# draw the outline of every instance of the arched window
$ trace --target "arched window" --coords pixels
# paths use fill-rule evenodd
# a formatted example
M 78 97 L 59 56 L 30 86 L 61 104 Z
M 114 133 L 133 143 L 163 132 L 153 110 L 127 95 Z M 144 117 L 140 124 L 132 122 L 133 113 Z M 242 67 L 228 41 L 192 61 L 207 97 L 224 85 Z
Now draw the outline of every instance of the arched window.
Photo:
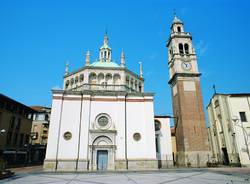
M 114 74 L 113 79 L 114 80 L 113 84 L 115 85 L 119 85 L 120 83 L 121 76 L 118 74 Z
M 169 52 L 170 55 L 172 55 L 172 49 L 170 49 Z
M 77 75 L 75 78 L 75 83 L 77 83 L 79 78 L 78 77 Z
M 89 76 L 89 83 L 92 84 L 96 84 L 96 79 L 97 77 L 95 73 L 90 73 Z
M 180 43 L 179 46 L 179 52 L 180 54 L 184 54 L 183 46 L 184 45 Z
M 81 83 L 84 79 L 84 75 L 82 73 L 80 76 L 80 81 Z
M 181 33 L 181 27 L 179 25 L 177 28 L 178 33 Z
M 155 120 L 155 131 L 159 131 L 161 128 L 161 123 L 157 120 Z
M 186 42 L 184 46 L 185 52 L 185 54 L 189 54 L 189 46 Z
M 140 83 L 138 84 L 139 88 L 139 92 L 142 92 L 142 84 Z
M 130 77 L 126 76 L 126 85 L 129 86 L 129 78 Z
M 98 77 L 98 84 L 100 84 L 104 81 L 104 77 L 105 78 L 103 73 L 99 73 L 97 79 Z

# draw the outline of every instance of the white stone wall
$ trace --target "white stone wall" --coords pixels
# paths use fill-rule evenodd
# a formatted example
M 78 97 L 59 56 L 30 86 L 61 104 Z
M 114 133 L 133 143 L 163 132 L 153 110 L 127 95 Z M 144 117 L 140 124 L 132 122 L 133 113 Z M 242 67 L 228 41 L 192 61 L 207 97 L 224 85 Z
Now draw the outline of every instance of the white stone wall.
M 50 122 L 48 138 L 46 155 L 46 159 L 50 159 L 52 160 L 56 158 L 57 156 L 57 151 L 58 139 L 60 123 L 61 110 L 62 104 L 62 100 L 58 99 L 54 99 L 52 102 L 51 117 L 51 122 Z M 62 95 L 55 95 L 55 97 L 59 97 Z
M 236 141 L 237 149 L 238 147 L 240 159 L 242 164 L 247 166 L 250 167 L 250 158 L 246 150 L 246 144 L 248 144 L 248 148 L 250 151 L 250 106 L 249 101 L 250 103 L 250 97 L 230 97 L 230 105 L 231 113 L 232 117 L 236 117 L 240 120 L 238 122 L 234 123 L 234 129 Z M 247 122 L 241 122 L 239 112 L 245 112 L 246 114 Z M 245 138 L 244 136 L 243 134 L 245 134 Z M 246 143 L 245 141 L 246 138 Z
M 160 130 L 155 132 L 157 135 L 158 133 L 159 141 L 160 153 L 157 154 L 158 161 L 159 160 L 164 160 L 173 161 L 173 159 L 172 152 L 173 154 L 172 147 L 171 137 L 170 122 L 170 118 L 166 117 L 157 117 L 154 119 L 161 123 L 161 128 Z
M 47 168 L 50 160 L 54 162 L 58 161 L 57 169 L 62 171 L 67 170 L 83 170 L 87 167 L 82 165 L 77 166 L 77 161 L 84 161 L 86 162 L 91 160 L 91 153 L 89 145 L 93 144 L 90 131 L 96 130 L 96 117 L 101 114 L 107 114 L 111 120 L 111 125 L 109 129 L 116 131 L 115 138 L 113 141 L 111 137 L 116 149 L 114 158 L 117 160 L 125 160 L 125 137 L 125 127 L 127 124 L 127 156 L 128 160 L 156 160 L 154 123 L 153 96 L 143 97 L 140 96 L 126 97 L 126 101 L 124 95 L 108 96 L 95 95 L 95 96 L 76 94 L 63 94 L 61 92 L 53 94 L 52 110 L 49 135 L 45 164 Z M 140 133 L 142 138 L 138 141 L 135 141 L 133 137 L 134 133 Z M 65 140 L 64 135 L 65 132 L 70 132 L 72 136 L 70 140 Z M 94 166 L 96 163 L 93 160 Z

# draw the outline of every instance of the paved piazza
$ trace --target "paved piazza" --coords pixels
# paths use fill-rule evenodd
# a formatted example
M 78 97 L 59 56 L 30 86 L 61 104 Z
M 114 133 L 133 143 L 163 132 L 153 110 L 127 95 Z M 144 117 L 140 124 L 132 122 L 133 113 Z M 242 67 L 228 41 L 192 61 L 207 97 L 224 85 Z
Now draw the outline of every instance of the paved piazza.
M 177 184 L 181 183 L 198 184 L 239 184 L 250 183 L 249 179 L 250 177 L 249 173 L 235 173 L 221 172 L 210 170 L 185 169 L 183 170 L 171 170 L 148 172 L 138 172 L 100 173 L 45 173 L 41 172 L 33 173 L 17 173 L 14 177 L 4 180 L 0 180 L 0 183 L 15 184 L 50 184 L 54 183 L 61 184 L 83 184 L 87 183 L 92 184 L 126 184 L 124 183 L 133 184 L 163 184 L 168 183 Z

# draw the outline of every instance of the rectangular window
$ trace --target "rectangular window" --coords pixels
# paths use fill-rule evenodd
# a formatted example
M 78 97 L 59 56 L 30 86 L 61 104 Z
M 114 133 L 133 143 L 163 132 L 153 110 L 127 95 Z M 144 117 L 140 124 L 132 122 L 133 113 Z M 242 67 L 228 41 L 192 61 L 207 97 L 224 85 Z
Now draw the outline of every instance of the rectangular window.
M 20 134 L 19 145 L 19 147 L 22 147 L 23 146 L 24 134 Z
M 15 133 L 14 135 L 13 142 L 13 146 L 17 145 L 18 133 Z
M 16 128 L 18 131 L 20 128 L 21 122 L 21 118 L 18 118 L 18 120 Z
M 13 129 L 15 124 L 15 116 L 12 116 L 10 121 L 9 128 L 9 129 Z
M 7 134 L 7 138 L 6 143 L 8 145 L 10 145 L 12 138 L 12 132 L 8 132 Z
M 26 134 L 25 141 L 26 144 L 30 143 L 29 142 L 29 134 Z
M 247 122 L 247 120 L 245 112 L 239 112 L 240 116 L 241 122 Z

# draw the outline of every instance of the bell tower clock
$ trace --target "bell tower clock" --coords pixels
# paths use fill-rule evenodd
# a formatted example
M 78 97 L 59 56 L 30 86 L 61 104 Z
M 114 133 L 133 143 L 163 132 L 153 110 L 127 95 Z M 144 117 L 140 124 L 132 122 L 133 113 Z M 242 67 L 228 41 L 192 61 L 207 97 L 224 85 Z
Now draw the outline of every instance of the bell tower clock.
M 208 139 L 205 122 L 205 116 L 203 106 L 200 82 L 200 75 L 198 68 L 196 55 L 192 43 L 192 37 L 190 33 L 184 32 L 184 25 L 182 21 L 175 16 L 171 26 L 171 31 L 170 36 L 167 42 L 168 54 L 168 65 L 170 78 L 169 82 L 172 92 L 172 99 L 173 111 L 175 118 L 177 148 L 176 160 L 179 165 L 205 166 L 209 158 L 210 153 L 209 148 Z

